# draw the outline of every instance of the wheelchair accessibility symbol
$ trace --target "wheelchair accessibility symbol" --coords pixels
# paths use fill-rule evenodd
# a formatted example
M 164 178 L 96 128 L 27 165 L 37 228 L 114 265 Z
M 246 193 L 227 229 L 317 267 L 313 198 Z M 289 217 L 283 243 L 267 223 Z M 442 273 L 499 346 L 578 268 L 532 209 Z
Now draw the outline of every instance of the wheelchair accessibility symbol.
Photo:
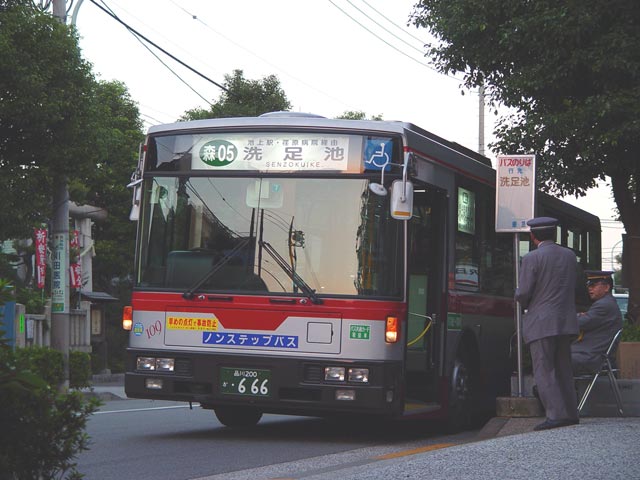
M 364 152 L 365 166 L 365 170 L 386 170 L 391 161 L 392 142 L 387 139 L 368 139 L 366 142 Z

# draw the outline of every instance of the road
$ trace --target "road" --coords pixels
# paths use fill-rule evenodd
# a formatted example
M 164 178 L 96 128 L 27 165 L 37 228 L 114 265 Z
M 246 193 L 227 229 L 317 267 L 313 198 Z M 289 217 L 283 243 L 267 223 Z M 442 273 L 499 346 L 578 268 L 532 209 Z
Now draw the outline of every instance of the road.
M 299 461 L 301 470 L 325 464 L 323 457 L 332 456 L 331 464 L 373 461 L 374 456 L 395 453 L 447 443 L 462 443 L 477 433 L 467 432 L 451 436 L 444 435 L 429 424 L 413 421 L 384 423 L 335 421 L 314 418 L 265 415 L 256 427 L 241 429 L 229 429 L 219 423 L 212 411 L 204 410 L 197 406 L 190 410 L 188 405 L 181 403 L 138 400 L 107 401 L 89 420 L 87 431 L 91 438 L 91 448 L 78 456 L 78 468 L 87 480 L 187 480 L 234 472 L 242 477 L 241 470 Z

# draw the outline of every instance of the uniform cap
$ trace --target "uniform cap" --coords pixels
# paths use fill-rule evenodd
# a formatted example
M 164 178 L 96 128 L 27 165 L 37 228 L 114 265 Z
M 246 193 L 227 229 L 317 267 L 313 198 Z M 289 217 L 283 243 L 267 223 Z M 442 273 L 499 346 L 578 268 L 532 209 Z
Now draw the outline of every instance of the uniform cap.
M 547 229 L 554 228 L 560 223 L 557 219 L 550 217 L 537 217 L 527 221 L 527 225 L 529 226 L 532 231 L 538 230 L 542 230 Z
M 611 271 L 599 271 L 592 270 L 588 271 L 584 271 L 587 278 L 587 285 L 592 285 L 601 282 L 612 283 L 612 279 L 611 275 L 615 272 Z

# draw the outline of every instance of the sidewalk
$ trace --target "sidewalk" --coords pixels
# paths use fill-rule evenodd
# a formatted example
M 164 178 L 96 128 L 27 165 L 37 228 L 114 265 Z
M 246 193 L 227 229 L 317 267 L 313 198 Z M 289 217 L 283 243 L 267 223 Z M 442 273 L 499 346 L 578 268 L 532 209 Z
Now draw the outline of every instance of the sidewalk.
M 338 457 L 360 457 L 358 461 L 320 457 L 208 477 L 207 480 L 273 479 L 278 478 L 316 480 L 364 480 L 371 479 L 386 480 L 398 478 L 408 479 L 451 480 L 467 479 L 550 480 L 578 479 L 583 480 L 617 479 L 632 480 L 640 478 L 640 419 L 637 408 L 640 403 L 639 380 L 625 385 L 623 396 L 624 413 L 636 416 L 616 417 L 608 385 L 603 385 L 592 393 L 591 415 L 602 415 L 581 418 L 579 425 L 538 432 L 533 431 L 534 426 L 543 421 L 543 417 L 493 417 L 471 442 L 453 446 L 445 445 L 432 449 L 426 448 L 400 455 L 371 456 L 371 452 L 346 452 Z M 126 399 L 123 382 L 125 376 L 116 374 L 108 376 L 94 376 L 92 391 L 86 392 L 107 401 Z
M 100 375 L 93 375 L 90 388 L 82 390 L 86 397 L 95 397 L 103 401 L 109 401 L 127 399 L 124 388 L 124 374 L 102 374 Z

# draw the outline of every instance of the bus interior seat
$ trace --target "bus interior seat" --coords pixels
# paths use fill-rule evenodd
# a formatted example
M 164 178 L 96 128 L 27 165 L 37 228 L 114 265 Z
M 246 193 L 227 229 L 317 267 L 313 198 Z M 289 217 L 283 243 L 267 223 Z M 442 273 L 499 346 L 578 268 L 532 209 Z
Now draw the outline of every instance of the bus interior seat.
M 168 253 L 167 262 L 167 267 L 165 279 L 165 286 L 170 287 L 188 287 L 192 285 L 207 274 L 210 270 L 216 256 L 214 252 L 210 251 L 173 251 Z

